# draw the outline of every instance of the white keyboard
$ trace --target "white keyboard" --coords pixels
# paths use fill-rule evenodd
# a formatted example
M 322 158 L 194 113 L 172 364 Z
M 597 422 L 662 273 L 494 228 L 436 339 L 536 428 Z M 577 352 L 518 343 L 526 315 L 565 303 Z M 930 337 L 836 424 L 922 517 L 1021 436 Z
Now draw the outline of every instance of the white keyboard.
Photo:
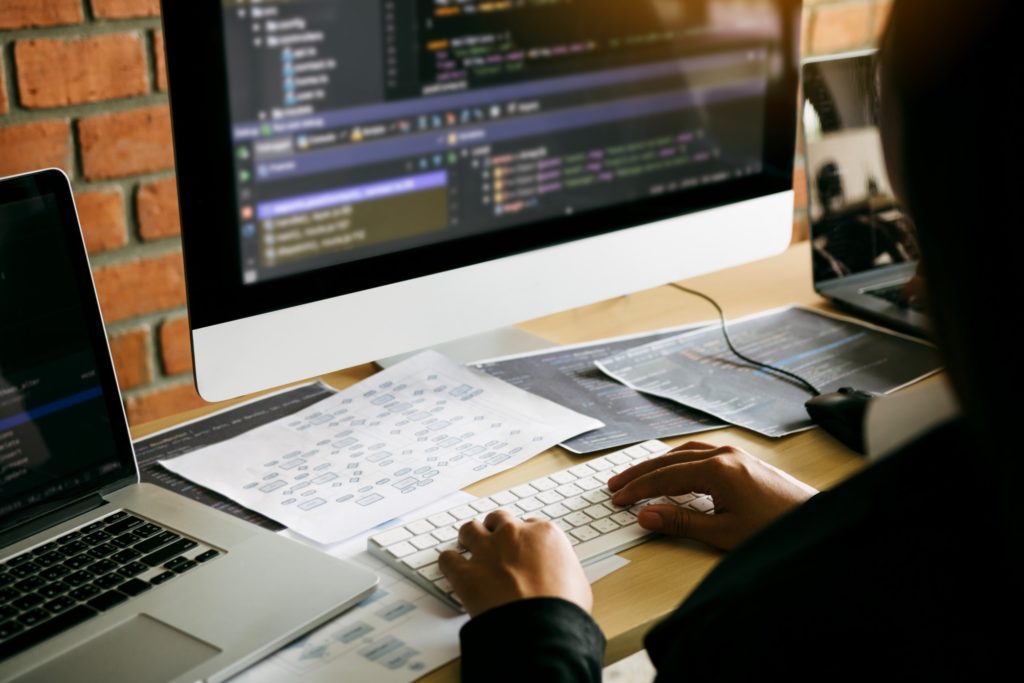
M 649 441 L 586 462 L 527 483 L 384 532 L 371 538 L 368 543 L 369 552 L 455 608 L 462 609 L 450 585 L 438 567 L 439 553 L 451 549 L 468 554 L 458 543 L 458 529 L 473 518 L 482 522 L 490 512 L 503 508 L 518 518 L 533 518 L 552 521 L 565 532 L 582 564 L 587 565 L 643 542 L 652 534 L 636 523 L 636 512 L 649 503 L 672 502 L 700 512 L 712 513 L 715 505 L 709 496 L 694 494 L 644 501 L 627 508 L 613 506 L 607 484 L 608 479 L 640 462 L 667 452 L 670 447 L 659 441 Z

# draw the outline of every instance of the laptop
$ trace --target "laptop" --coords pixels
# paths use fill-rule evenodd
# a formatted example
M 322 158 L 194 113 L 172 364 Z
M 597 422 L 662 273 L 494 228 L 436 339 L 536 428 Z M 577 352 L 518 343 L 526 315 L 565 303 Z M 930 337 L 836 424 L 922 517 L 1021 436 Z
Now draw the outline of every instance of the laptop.
M 0 562 L 0 681 L 220 681 L 355 604 L 375 588 L 376 575 L 157 487 L 140 482 L 69 183 L 58 169 L 0 179 Z
M 879 106 L 876 51 L 872 50 L 808 60 L 803 63 L 803 121 L 815 290 L 839 307 L 883 325 L 916 336 L 928 336 L 929 325 L 922 297 L 906 287 L 916 273 L 920 254 L 912 224 L 896 200 L 887 175 L 878 126 Z

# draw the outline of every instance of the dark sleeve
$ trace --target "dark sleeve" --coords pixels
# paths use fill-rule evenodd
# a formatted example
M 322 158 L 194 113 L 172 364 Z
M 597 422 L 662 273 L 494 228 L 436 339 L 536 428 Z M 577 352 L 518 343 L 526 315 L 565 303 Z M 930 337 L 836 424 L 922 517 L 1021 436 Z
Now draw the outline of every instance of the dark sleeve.
M 460 630 L 462 681 L 473 681 L 600 682 L 602 674 L 602 664 L 606 641 L 598 626 L 589 615 L 574 603 L 555 598 L 533 598 L 503 605 L 475 617 Z

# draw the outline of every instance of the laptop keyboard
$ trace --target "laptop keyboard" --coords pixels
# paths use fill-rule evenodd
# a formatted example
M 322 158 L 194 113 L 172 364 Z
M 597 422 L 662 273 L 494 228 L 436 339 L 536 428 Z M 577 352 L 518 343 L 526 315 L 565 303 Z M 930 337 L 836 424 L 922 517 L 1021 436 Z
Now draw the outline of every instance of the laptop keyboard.
M 150 590 L 220 555 L 219 551 L 124 511 L 119 511 L 69 532 L 0 563 L 0 660 L 13 655 Z

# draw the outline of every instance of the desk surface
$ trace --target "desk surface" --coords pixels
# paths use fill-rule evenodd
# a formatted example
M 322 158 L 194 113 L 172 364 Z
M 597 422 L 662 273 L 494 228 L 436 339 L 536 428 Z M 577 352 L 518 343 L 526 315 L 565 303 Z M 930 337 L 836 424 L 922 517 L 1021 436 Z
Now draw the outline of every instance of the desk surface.
M 687 597 L 720 558 L 721 554 L 697 543 L 660 538 L 621 553 L 631 564 L 594 584 L 595 605 L 594 615 L 609 640 L 606 662 L 611 663 L 642 648 L 643 635 Z M 704 301 L 668 285 L 528 322 L 519 327 L 560 344 L 570 344 L 712 319 L 716 312 Z M 824 302 L 813 292 L 808 243 L 795 246 L 779 256 L 687 281 L 687 285 L 716 298 L 730 319 L 791 303 L 822 307 Z M 817 429 L 777 441 L 732 427 L 698 435 L 701 441 L 739 446 L 816 487 L 827 488 L 846 478 L 864 465 L 862 460 Z M 470 486 L 465 490 L 474 495 L 485 496 L 589 459 L 554 448 L 515 468 Z M 225 402 L 133 428 L 135 439 L 230 405 Z M 323 380 L 342 389 L 376 372 L 374 366 L 365 365 L 328 375 Z M 458 679 L 458 662 L 454 662 L 426 676 L 425 681 L 445 681 Z M 686 438 L 666 439 L 671 444 L 682 443 Z

